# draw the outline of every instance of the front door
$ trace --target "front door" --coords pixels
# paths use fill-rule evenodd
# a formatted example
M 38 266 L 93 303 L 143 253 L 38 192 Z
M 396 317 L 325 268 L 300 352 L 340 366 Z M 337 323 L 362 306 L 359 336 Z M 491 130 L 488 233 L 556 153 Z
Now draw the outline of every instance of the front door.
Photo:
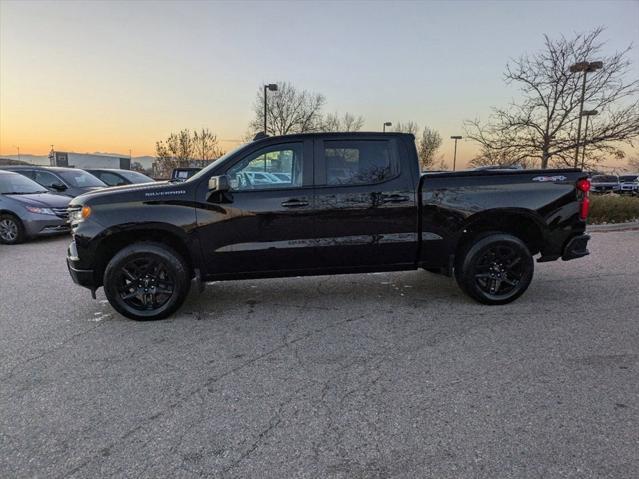
M 224 173 L 229 177 L 231 188 L 228 192 L 211 194 L 199 187 L 198 192 L 203 198 L 198 198 L 197 218 L 200 243 L 206 264 L 206 275 L 212 277 L 246 273 L 247 276 L 280 272 L 302 270 L 316 267 L 317 259 L 314 254 L 313 185 L 313 149 L 311 140 L 282 142 L 259 148 L 246 154 L 228 167 Z

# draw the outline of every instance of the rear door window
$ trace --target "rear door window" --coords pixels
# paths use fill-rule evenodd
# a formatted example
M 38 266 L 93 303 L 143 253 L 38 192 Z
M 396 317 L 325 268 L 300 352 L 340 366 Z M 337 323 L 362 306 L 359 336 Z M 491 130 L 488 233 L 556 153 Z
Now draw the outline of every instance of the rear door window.
M 390 179 L 396 176 L 398 170 L 397 163 L 393 156 L 392 146 L 388 140 L 329 140 L 323 142 L 323 153 L 326 176 L 326 184 L 330 186 L 341 185 L 359 185 L 379 183 Z

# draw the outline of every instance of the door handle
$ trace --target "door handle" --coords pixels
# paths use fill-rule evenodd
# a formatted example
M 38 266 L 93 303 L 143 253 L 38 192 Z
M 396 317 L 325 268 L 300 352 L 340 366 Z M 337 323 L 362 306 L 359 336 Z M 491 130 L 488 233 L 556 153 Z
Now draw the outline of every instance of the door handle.
M 308 206 L 310 204 L 304 199 L 297 199 L 293 198 L 282 202 L 281 206 L 289 208 L 295 208 Z
M 385 203 L 398 203 L 405 202 L 409 201 L 410 198 L 407 196 L 395 194 L 390 194 L 392 195 L 382 195 L 382 201 Z

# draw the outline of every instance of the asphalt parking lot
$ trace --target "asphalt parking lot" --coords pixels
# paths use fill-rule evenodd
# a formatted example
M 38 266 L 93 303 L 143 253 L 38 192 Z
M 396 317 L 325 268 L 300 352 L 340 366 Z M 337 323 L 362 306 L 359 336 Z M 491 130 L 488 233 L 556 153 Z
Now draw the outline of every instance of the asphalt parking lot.
M 70 281 L 64 261 L 67 238 L 48 239 L 11 247 L 0 246 L 0 477 L 17 477 L 334 477 L 338 478 L 401 477 L 500 477 L 637 477 L 639 473 L 639 231 L 593 233 L 590 258 L 539 265 L 531 289 L 516 303 L 501 307 L 485 307 L 469 301 L 451 280 L 422 271 L 329 277 L 256 280 L 209 284 L 204 294 L 192 293 L 180 313 L 169 320 L 142 323 L 128 320 L 113 312 L 100 290 L 97 301 Z

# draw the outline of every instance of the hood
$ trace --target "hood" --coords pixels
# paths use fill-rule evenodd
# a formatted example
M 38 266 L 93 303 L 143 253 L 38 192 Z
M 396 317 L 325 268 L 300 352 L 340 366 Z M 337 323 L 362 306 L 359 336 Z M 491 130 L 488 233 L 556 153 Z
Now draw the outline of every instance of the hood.
M 160 182 L 137 184 L 131 184 L 120 186 L 105 188 L 100 188 L 96 190 L 87 192 L 74 198 L 71 203 L 73 205 L 83 205 L 89 203 L 100 203 L 125 201 L 144 199 L 147 197 L 151 198 L 156 194 L 161 198 L 163 191 L 170 195 L 174 192 L 176 194 L 183 193 L 185 189 L 183 183 L 173 183 L 166 181 Z
M 35 194 L 5 195 L 19 203 L 30 206 L 38 207 L 59 208 L 66 208 L 71 198 L 47 193 L 37 193 Z

